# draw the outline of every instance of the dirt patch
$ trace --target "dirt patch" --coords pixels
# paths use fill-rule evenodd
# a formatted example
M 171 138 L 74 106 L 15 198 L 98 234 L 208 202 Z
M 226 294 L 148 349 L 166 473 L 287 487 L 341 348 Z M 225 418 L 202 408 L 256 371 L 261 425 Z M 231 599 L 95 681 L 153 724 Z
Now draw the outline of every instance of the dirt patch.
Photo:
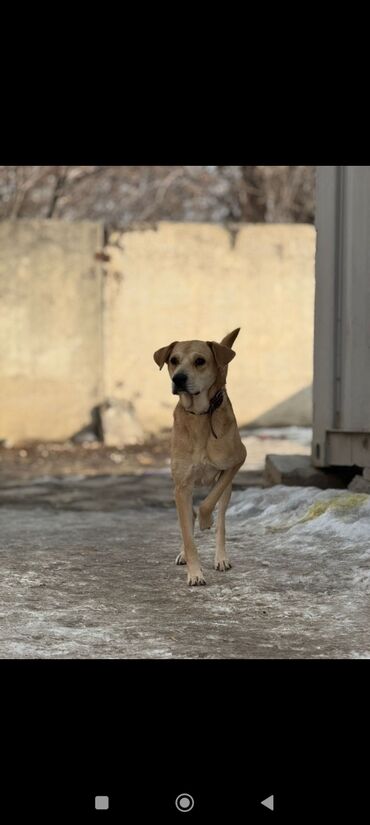
M 108 447 L 98 441 L 76 444 L 71 441 L 61 442 L 29 442 L 13 447 L 0 446 L 0 482 L 15 478 L 22 481 L 42 476 L 56 476 L 83 475 L 87 476 L 133 474 L 140 473 L 147 468 L 156 470 L 170 467 L 170 429 L 159 436 L 148 439 L 143 444 L 122 448 Z

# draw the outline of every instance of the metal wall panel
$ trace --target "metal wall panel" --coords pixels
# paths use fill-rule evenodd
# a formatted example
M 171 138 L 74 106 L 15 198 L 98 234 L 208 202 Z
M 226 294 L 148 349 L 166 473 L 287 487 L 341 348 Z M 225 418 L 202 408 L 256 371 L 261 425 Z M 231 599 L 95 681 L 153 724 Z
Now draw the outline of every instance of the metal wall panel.
M 312 455 L 314 466 L 345 465 L 357 464 L 368 467 L 369 453 L 367 437 L 370 433 L 370 167 L 343 166 L 339 167 L 317 167 L 317 211 L 316 218 L 317 238 L 316 261 L 315 318 L 313 403 L 313 434 Z

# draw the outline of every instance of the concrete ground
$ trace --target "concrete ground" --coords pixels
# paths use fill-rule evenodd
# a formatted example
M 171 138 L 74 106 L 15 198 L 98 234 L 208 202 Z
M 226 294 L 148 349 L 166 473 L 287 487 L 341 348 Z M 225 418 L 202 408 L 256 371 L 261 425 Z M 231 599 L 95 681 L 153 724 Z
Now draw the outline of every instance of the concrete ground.
M 338 509 L 337 496 L 349 496 L 347 491 L 275 487 L 263 489 L 259 472 L 238 474 L 227 520 L 228 543 L 233 569 L 223 574 L 212 569 L 215 530 L 196 534 L 208 587 L 190 588 L 186 586 L 186 568 L 174 564 L 180 540 L 168 466 L 133 475 L 75 476 L 16 479 L 5 476 L 0 486 L 0 556 L 2 573 L 0 587 L 0 658 L 362 658 L 370 656 L 369 609 L 370 497 L 357 495 Z

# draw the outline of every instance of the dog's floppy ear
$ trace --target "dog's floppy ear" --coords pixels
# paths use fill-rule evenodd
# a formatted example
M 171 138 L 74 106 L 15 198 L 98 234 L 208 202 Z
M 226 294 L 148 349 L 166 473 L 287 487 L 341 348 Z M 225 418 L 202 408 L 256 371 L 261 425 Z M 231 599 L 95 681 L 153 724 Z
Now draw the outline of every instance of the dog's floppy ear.
M 236 354 L 231 348 L 218 343 L 214 342 L 207 341 L 208 346 L 210 347 L 213 353 L 216 363 L 218 367 L 224 367 L 234 358 Z
M 237 328 L 225 336 L 220 343 L 224 346 L 231 348 L 234 342 L 240 331 L 240 328 Z
M 163 365 L 168 362 L 171 352 L 177 341 L 176 341 L 166 346 L 161 348 L 154 353 L 153 357 L 157 365 L 162 369 Z

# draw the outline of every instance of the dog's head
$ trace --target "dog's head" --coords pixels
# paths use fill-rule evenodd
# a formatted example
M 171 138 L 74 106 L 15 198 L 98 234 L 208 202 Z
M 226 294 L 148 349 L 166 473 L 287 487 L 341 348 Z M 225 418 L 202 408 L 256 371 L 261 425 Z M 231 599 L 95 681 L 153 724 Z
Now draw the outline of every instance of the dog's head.
M 236 356 L 231 347 L 239 332 L 238 328 L 223 338 L 221 343 L 197 340 L 178 342 L 174 342 L 156 351 L 153 357 L 160 370 L 166 362 L 172 382 L 172 394 L 178 394 L 185 392 L 191 395 L 199 395 L 203 390 L 208 390 L 219 380 L 224 384 L 226 379 L 228 363 Z

